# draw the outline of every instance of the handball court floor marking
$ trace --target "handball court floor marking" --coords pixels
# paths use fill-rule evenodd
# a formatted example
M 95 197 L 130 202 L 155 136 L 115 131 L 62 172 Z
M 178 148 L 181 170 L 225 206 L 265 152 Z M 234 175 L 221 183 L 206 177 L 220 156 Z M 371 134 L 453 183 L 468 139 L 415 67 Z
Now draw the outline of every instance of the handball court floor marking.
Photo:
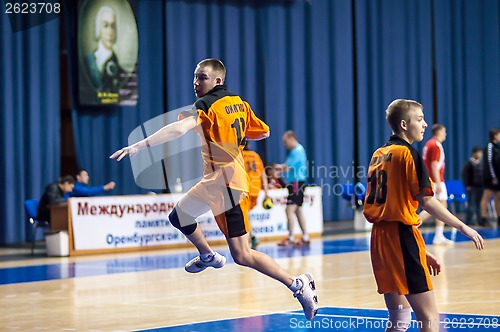
M 308 248 L 281 248 L 272 243 L 265 243 L 258 248 L 276 259 L 279 264 L 295 275 L 309 271 L 316 279 L 320 304 L 317 318 L 312 323 L 305 320 L 298 303 L 287 289 L 275 281 L 249 269 L 237 266 L 230 258 L 222 270 L 209 269 L 197 275 L 187 274 L 183 269 L 185 262 L 194 256 L 194 251 L 185 249 L 96 256 L 61 258 L 41 258 L 0 262 L 0 331 L 40 331 L 217 331 L 296 331 L 307 330 L 368 331 L 383 331 L 387 316 L 382 296 L 377 294 L 369 257 L 369 233 L 314 240 Z M 440 312 L 447 312 L 441 316 L 442 331 L 500 331 L 500 327 L 495 324 L 500 318 L 500 231 L 495 228 L 479 230 L 486 239 L 486 250 L 480 252 L 459 233 L 453 246 L 429 246 L 429 250 L 436 255 L 443 265 L 443 272 L 432 280 Z M 428 244 L 434 234 L 423 231 L 424 238 Z M 227 246 L 215 248 L 228 257 Z M 410 331 L 418 331 L 414 326 Z
M 307 321 L 301 311 L 296 311 L 238 318 L 234 319 L 218 320 L 159 328 L 136 330 L 143 332 L 170 332 L 193 331 L 218 331 L 222 332 L 245 331 L 265 332 L 278 331 L 374 331 L 384 331 L 387 325 L 387 310 L 353 308 L 322 307 L 313 321 Z M 453 314 L 440 314 L 440 331 L 491 331 L 500 330 L 500 316 Z M 418 324 L 412 312 L 412 322 L 408 331 L 418 331 Z

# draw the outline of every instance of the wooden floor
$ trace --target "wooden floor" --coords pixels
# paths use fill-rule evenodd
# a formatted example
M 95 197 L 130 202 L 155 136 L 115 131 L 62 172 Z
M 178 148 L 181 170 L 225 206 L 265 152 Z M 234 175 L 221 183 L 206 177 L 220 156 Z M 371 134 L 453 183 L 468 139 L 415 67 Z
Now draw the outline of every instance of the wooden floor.
M 0 285 L 0 331 L 127 331 L 280 312 L 298 310 L 300 306 L 287 289 L 277 282 L 249 269 L 243 268 L 231 263 L 219 270 L 209 269 L 197 275 L 188 274 L 177 264 L 168 263 L 178 255 L 181 262 L 194 255 L 183 250 L 71 258 L 42 258 L 0 261 L 0 279 L 11 277 L 15 280 L 17 273 L 27 273 L 26 278 L 33 277 L 33 273 L 46 274 L 49 280 L 28 282 L 10 282 Z M 383 298 L 377 294 L 367 247 L 354 252 L 349 247 L 349 241 L 323 241 L 318 239 L 312 245 L 310 253 L 292 249 L 284 253 L 272 243 L 261 245 L 262 249 L 278 255 L 278 263 L 295 275 L 308 271 L 315 276 L 320 307 L 361 308 L 384 309 Z M 487 249 L 481 252 L 475 251 L 471 242 L 461 242 L 449 247 L 428 247 L 444 265 L 441 275 L 432 278 L 440 312 L 488 315 L 500 315 L 500 239 L 491 239 L 486 241 Z M 342 236 L 359 239 L 352 246 L 367 245 L 366 234 Z M 0 256 L 19 253 L 19 249 L 0 249 Z M 334 240 L 341 237 L 329 237 L 324 240 Z M 38 267 L 48 263 L 49 269 Z M 158 258 L 167 255 L 168 260 Z

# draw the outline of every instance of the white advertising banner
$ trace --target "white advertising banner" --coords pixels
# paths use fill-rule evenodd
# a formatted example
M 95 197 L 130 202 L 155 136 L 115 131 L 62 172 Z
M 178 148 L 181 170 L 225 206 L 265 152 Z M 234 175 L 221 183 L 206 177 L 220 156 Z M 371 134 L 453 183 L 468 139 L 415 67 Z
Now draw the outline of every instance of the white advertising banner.
M 187 239 L 169 223 L 168 216 L 177 202 L 184 194 L 162 194 L 160 195 L 121 196 L 112 196 L 77 198 L 71 198 L 69 202 L 75 250 L 88 250 L 152 246 L 187 243 Z M 288 193 L 286 189 L 269 190 L 269 196 L 274 200 L 274 207 L 268 210 L 264 209 L 261 204 L 265 194 L 261 192 L 257 205 L 250 213 L 250 221 L 255 235 L 264 237 L 283 236 L 287 235 L 286 198 Z M 303 211 L 306 218 L 309 233 L 323 233 L 323 221 L 321 187 L 307 187 L 305 193 Z M 208 241 L 223 240 L 224 236 L 219 229 L 211 212 L 196 218 Z M 297 233 L 301 233 L 297 223 L 295 229 Z

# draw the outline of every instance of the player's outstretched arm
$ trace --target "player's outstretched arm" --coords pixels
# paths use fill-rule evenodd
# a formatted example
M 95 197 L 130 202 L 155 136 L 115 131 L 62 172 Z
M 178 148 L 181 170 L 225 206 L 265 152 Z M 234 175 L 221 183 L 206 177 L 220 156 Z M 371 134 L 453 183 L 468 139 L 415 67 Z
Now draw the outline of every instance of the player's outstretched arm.
M 144 148 L 161 144 L 174 140 L 184 135 L 190 130 L 196 128 L 197 120 L 195 116 L 191 116 L 180 120 L 181 121 L 174 122 L 162 128 L 153 134 L 142 140 L 136 143 L 121 149 L 113 153 L 109 158 L 113 159 L 117 158 L 118 162 L 128 155 L 132 157 Z
M 476 248 L 480 250 L 484 248 L 484 241 L 482 237 L 473 229 L 466 225 L 456 217 L 441 204 L 436 198 L 429 196 L 424 196 L 418 195 L 417 199 L 421 207 L 432 215 L 436 219 L 443 221 L 444 223 L 457 229 L 463 234 L 472 240 L 475 244 Z

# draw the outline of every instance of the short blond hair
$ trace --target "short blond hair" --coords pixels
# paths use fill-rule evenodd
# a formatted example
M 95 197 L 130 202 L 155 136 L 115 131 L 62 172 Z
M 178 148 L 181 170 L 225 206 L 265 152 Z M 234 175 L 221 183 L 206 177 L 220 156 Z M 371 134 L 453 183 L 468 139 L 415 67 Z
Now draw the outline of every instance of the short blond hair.
M 221 77 L 224 82 L 226 74 L 226 70 L 225 66 L 221 60 L 213 58 L 209 58 L 203 60 L 199 62 L 197 66 L 201 67 L 201 68 L 205 67 L 209 67 L 213 69 L 212 70 L 220 73 L 222 77 Z
M 397 99 L 390 103 L 386 110 L 386 118 L 391 128 L 394 133 L 400 133 L 402 128 L 401 127 L 401 121 L 404 120 L 409 121 L 410 119 L 409 113 L 413 110 L 423 108 L 421 104 L 413 100 L 401 99 Z

